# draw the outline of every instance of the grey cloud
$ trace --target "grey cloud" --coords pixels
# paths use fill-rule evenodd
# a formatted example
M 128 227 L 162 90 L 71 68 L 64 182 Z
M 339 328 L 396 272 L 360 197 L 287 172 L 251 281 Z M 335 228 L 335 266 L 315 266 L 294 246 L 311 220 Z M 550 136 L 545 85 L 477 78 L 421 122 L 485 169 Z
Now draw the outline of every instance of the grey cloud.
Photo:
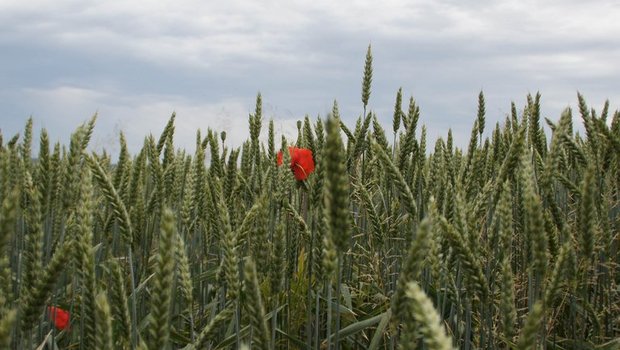
M 616 63 L 620 60 L 618 6 L 614 1 L 579 2 L 575 1 L 400 1 L 343 3 L 323 0 L 314 2 L 216 2 L 104 2 L 97 5 L 71 1 L 13 4 L 0 13 L 0 67 L 0 97 L 3 101 L 0 112 L 3 133 L 18 131 L 31 113 L 50 129 L 59 123 L 65 131 L 74 128 L 75 116 L 85 119 L 98 110 L 101 117 L 98 127 L 105 136 L 123 128 L 137 148 L 147 132 L 159 133 L 173 109 L 177 111 L 181 139 L 189 139 L 192 148 L 195 129 L 210 126 L 227 132 L 231 141 L 245 138 L 248 113 L 252 111 L 256 92 L 263 92 L 266 120 L 272 116 L 292 138 L 296 136 L 294 121 L 308 115 L 327 114 L 334 99 L 338 100 L 343 117 L 350 123 L 363 112 L 360 99 L 362 71 L 366 46 L 372 42 L 374 57 L 374 78 L 370 105 L 384 123 L 390 125 L 395 93 L 401 85 L 407 98 L 412 94 L 420 106 L 431 140 L 453 128 L 457 142 L 466 143 L 475 113 L 478 91 L 485 90 L 488 122 L 503 121 L 513 99 L 521 108 L 528 92 L 542 91 L 544 114 L 556 119 L 564 107 L 575 102 L 578 88 L 597 109 L 609 97 L 615 110 L 620 102 L 620 89 L 616 83 L 620 70 Z M 66 139 L 67 132 L 57 130 L 57 134 Z

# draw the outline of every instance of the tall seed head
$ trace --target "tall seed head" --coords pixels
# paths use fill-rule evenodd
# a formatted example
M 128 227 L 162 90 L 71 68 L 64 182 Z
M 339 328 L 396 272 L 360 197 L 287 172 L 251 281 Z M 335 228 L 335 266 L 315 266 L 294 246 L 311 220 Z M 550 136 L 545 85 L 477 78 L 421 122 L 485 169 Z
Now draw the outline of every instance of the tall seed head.
M 268 130 L 268 156 L 271 161 L 271 165 L 274 166 L 276 154 L 275 153 L 275 139 L 274 124 L 273 119 L 269 119 Z
M 452 345 L 452 341 L 442 326 L 441 319 L 431 300 L 416 282 L 410 282 L 407 284 L 406 295 L 409 299 L 409 309 L 415 321 L 416 327 L 407 327 L 407 329 L 418 332 L 428 349 L 439 350 L 449 350 L 453 349 Z M 410 346 L 405 348 L 413 348 L 414 344 L 410 344 Z M 413 337 L 406 337 L 409 339 L 413 339 Z
M 415 132 L 419 118 L 420 114 L 420 110 L 418 105 L 416 104 L 415 99 L 411 95 L 409 102 L 407 118 L 403 120 L 405 128 L 409 128 L 409 124 L 411 124 L 412 130 Z
M 337 267 L 338 261 L 338 256 L 336 248 L 330 232 L 328 231 L 323 238 L 322 247 L 321 271 L 317 274 L 327 279 L 325 280 L 330 280 L 335 273 Z
M 578 214 L 578 224 L 581 241 L 581 251 L 584 258 L 587 262 L 591 258 L 594 251 L 594 247 L 596 240 L 597 224 L 595 198 L 597 198 L 597 190 L 595 182 L 595 171 L 594 166 L 589 166 L 584 177 L 581 188 L 582 197 L 580 203 Z
M 375 114 L 373 112 L 373 136 L 376 141 L 382 148 L 387 154 L 389 147 L 389 146 L 385 133 L 385 132 L 378 120 Z
M 348 249 L 348 244 L 350 236 L 349 189 L 348 177 L 345 166 L 346 162 L 346 158 L 340 134 L 339 120 L 331 116 L 327 123 L 327 137 L 323 159 L 325 170 L 325 187 L 324 197 L 328 227 L 338 252 L 343 253 Z
M 363 83 L 362 90 L 362 101 L 365 109 L 368 104 L 369 97 L 371 92 L 372 72 L 373 72 L 372 67 L 372 58 L 371 45 L 369 45 L 367 51 L 364 69 Z
M 519 350 L 523 350 L 536 349 L 538 333 L 540 332 L 541 327 L 540 327 L 543 320 L 543 307 L 541 301 L 537 301 L 534 305 L 528 314 L 526 319 L 525 324 L 516 347 Z
M 152 349 L 163 349 L 168 347 L 170 332 L 170 308 L 172 299 L 175 261 L 174 262 L 175 239 L 177 233 L 175 215 L 170 209 L 166 208 L 163 212 L 158 250 L 156 261 L 153 291 L 151 309 L 152 307 L 152 315 L 150 329 Z
M 250 318 L 250 322 L 253 329 L 252 338 L 257 349 L 271 349 L 270 344 L 270 334 L 266 320 L 267 320 L 264 306 L 261 295 L 260 287 L 257 276 L 256 266 L 251 257 L 249 257 L 244 264 L 244 305 Z
M 25 165 L 27 169 L 30 168 L 31 160 L 31 146 L 32 140 L 33 120 L 31 116 L 27 121 L 24 133 L 23 143 L 21 148 L 23 160 Z
M 95 349 L 100 350 L 111 349 L 113 348 L 112 323 L 112 317 L 109 302 L 104 292 L 100 292 L 95 298 L 96 310 L 96 317 L 97 325 L 96 334 Z
M 417 230 L 416 239 L 412 241 L 407 255 L 404 261 L 398 280 L 397 287 L 395 293 L 392 297 L 392 307 L 395 320 L 402 322 L 405 321 L 406 313 L 404 306 L 406 302 L 405 294 L 408 288 L 407 284 L 411 281 L 419 280 L 419 278 L 424 266 L 424 262 L 431 246 L 432 234 L 432 229 L 430 219 L 426 218 L 420 224 Z
M 501 316 L 501 329 L 504 335 L 507 339 L 511 339 L 514 335 L 514 328 L 517 318 L 517 313 L 515 303 L 514 280 L 510 264 L 511 260 L 509 256 L 506 256 L 501 263 L 500 270 L 500 282 L 499 280 L 500 295 L 499 308 Z
M 478 131 L 480 135 L 482 135 L 485 127 L 485 103 L 484 96 L 482 91 L 480 91 L 478 98 L 478 110 L 477 114 L 478 126 Z
M 11 341 L 11 335 L 14 322 L 15 322 L 17 313 L 16 310 L 11 310 L 5 314 L 0 320 L 0 348 L 9 349 Z
M 531 258 L 532 267 L 536 273 L 543 274 L 546 268 L 547 262 L 547 247 L 548 239 L 545 231 L 543 211 L 542 203 L 540 197 L 536 192 L 534 188 L 534 182 L 532 178 L 533 171 L 529 160 L 529 156 L 523 158 L 522 162 L 521 179 L 524 189 L 524 198 L 525 218 L 525 236 L 530 245 L 530 249 L 529 258 Z
M 397 93 L 393 117 L 393 130 L 395 134 L 396 134 L 399 128 L 402 114 L 403 113 L 401 109 L 402 103 L 402 86 L 398 91 Z
M 316 147 L 314 137 L 313 135 L 311 123 L 308 115 L 306 115 L 304 119 L 303 131 L 304 135 L 304 143 L 303 147 L 306 147 L 310 149 L 313 153 L 313 154 L 316 153 Z

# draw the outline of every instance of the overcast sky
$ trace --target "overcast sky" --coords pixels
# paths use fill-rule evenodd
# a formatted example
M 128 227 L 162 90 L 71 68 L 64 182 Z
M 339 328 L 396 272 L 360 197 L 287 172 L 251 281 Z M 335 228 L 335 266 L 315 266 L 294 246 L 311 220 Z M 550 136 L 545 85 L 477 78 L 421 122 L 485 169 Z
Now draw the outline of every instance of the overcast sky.
M 177 112 L 175 145 L 193 151 L 196 130 L 210 128 L 227 131 L 231 143 L 237 145 L 248 136 L 247 117 L 253 110 L 257 92 L 262 92 L 264 107 L 264 136 L 268 118 L 275 119 L 277 132 L 296 137 L 295 121 L 307 114 L 325 116 L 337 98 L 343 119 L 351 126 L 362 111 L 361 84 L 366 48 L 371 43 L 375 65 L 369 106 L 389 130 L 396 91 L 402 86 L 405 103 L 413 95 L 421 109 L 421 121 L 428 126 L 430 142 L 453 128 L 458 145 L 465 146 L 476 111 L 478 92 L 483 89 L 487 104 L 487 135 L 497 120 L 503 121 L 513 100 L 522 109 L 527 93 L 541 92 L 543 115 L 556 120 L 566 106 L 575 106 L 578 90 L 597 111 L 608 98 L 614 111 L 620 107 L 620 1 L 554 1 L 389 0 L 381 1 L 270 1 L 177 1 L 0 0 L 0 128 L 5 139 L 22 130 L 28 117 L 33 116 L 36 133 L 46 127 L 52 140 L 68 144 L 71 130 L 97 112 L 98 120 L 92 145 L 116 152 L 119 130 L 126 134 L 132 151 L 136 153 L 148 133 L 158 136 L 173 111 Z

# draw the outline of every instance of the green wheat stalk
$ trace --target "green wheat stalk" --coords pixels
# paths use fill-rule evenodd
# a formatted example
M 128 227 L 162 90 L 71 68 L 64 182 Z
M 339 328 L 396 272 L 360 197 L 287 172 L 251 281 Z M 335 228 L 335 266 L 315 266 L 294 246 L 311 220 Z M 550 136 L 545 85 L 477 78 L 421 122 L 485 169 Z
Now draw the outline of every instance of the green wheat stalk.
M 100 350 L 113 349 L 112 322 L 112 317 L 109 303 L 105 294 L 102 292 L 95 297 L 96 313 L 97 326 L 96 329 L 95 349 Z
M 151 344 L 149 347 L 155 349 L 164 349 L 169 347 L 170 325 L 170 311 L 173 292 L 172 287 L 174 272 L 174 252 L 176 232 L 176 226 L 174 214 L 170 209 L 165 209 L 163 214 L 156 260 L 153 294 L 151 297 L 151 320 L 149 328 L 151 339 Z
M 412 281 L 407 284 L 406 295 L 408 299 L 408 308 L 415 322 L 415 327 L 410 327 L 413 325 L 407 325 L 406 330 L 410 332 L 414 332 L 419 333 L 426 347 L 433 350 L 443 350 L 454 349 L 450 338 L 446 333 L 441 324 L 441 319 L 432 302 L 426 294 L 421 288 L 418 283 Z M 400 344 L 403 349 L 411 348 L 416 346 L 415 341 L 408 344 Z M 408 337 L 404 337 L 412 340 L 416 337 Z
M 264 306 L 261 295 L 259 283 L 257 277 L 256 266 L 251 258 L 247 258 L 244 264 L 244 305 L 247 311 L 253 329 L 252 338 L 254 345 L 259 349 L 264 350 L 271 349 L 270 340 L 270 333 L 267 325 Z

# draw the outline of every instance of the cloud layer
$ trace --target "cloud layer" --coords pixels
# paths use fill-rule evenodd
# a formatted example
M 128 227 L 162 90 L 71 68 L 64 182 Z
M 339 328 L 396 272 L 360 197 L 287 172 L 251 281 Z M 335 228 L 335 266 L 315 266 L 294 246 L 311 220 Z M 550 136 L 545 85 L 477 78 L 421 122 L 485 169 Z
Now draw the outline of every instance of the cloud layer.
M 416 98 L 431 139 L 446 134 L 449 127 L 454 128 L 457 143 L 465 144 L 475 112 L 478 91 L 485 91 L 488 122 L 503 121 L 512 100 L 523 106 L 526 94 L 541 91 L 544 115 L 556 119 L 564 107 L 575 104 L 578 89 L 596 109 L 608 98 L 614 110 L 620 103 L 620 65 L 620 5 L 615 1 L 428 1 L 356 1 L 350 2 L 316 1 L 211 2 L 197 1 L 123 1 L 90 2 L 62 0 L 0 3 L 0 126 L 4 135 L 19 132 L 30 114 L 38 127 L 46 127 L 52 136 L 66 142 L 70 131 L 97 111 L 99 118 L 94 141 L 110 150 L 115 148 L 118 130 L 124 131 L 134 152 L 148 133 L 158 134 L 173 111 L 177 112 L 177 144 L 192 150 L 196 128 L 226 130 L 232 145 L 238 145 L 247 135 L 247 115 L 253 110 L 256 93 L 261 91 L 265 105 L 265 119 L 274 118 L 282 131 L 292 139 L 296 135 L 294 121 L 306 115 L 325 115 L 337 98 L 342 114 L 350 124 L 362 111 L 360 96 L 363 62 L 367 44 L 372 43 L 374 58 L 373 89 L 370 106 L 387 125 L 390 121 L 395 94 L 399 87 Z

